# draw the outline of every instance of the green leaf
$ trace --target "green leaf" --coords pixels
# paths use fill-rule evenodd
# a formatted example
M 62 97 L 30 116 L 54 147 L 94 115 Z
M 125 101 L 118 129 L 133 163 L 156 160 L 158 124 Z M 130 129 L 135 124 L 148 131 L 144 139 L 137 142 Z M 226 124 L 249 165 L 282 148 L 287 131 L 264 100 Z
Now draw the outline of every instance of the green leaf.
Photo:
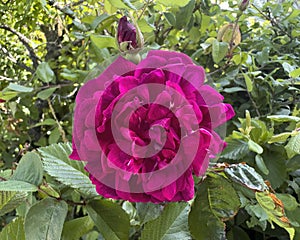
M 195 5 L 195 0 L 190 0 L 188 4 L 185 6 L 180 8 L 178 12 L 176 14 L 176 25 L 175 25 L 177 29 L 179 29 L 183 28 L 189 23 L 191 18 L 193 14 L 193 12 Z
M 251 240 L 248 235 L 242 228 L 237 226 L 233 226 L 229 232 L 228 231 L 227 238 L 229 240 L 236 240 L 240 239 L 245 240 Z
M 291 227 L 290 223 L 286 217 L 283 207 L 279 203 L 278 205 L 278 200 L 274 194 L 271 194 L 267 192 L 256 192 L 256 198 L 261 207 L 265 210 L 268 215 L 269 219 L 268 220 L 272 226 L 272 222 L 274 222 L 278 225 L 283 228 L 289 233 L 290 237 L 291 240 L 294 239 L 295 231 L 295 229 Z
M 88 197 L 98 196 L 94 186 L 91 182 L 83 168 L 83 162 L 79 161 L 75 161 L 68 158 L 71 153 L 72 149 L 70 144 L 54 144 L 47 147 L 38 148 L 40 153 L 41 153 L 44 167 L 44 170 L 51 176 L 62 183 L 75 189 L 82 193 L 84 195 Z
M 224 42 L 219 42 L 219 41 L 215 39 L 213 42 L 212 47 L 212 56 L 215 63 L 219 63 L 226 55 L 228 51 L 228 43 Z
M 2 216 L 7 213 L 12 211 L 25 201 L 27 194 L 26 192 L 22 192 L 18 193 L 19 192 L 5 191 L 1 191 L 0 194 L 0 216 Z
M 176 20 L 175 15 L 171 12 L 165 12 L 163 13 L 167 21 L 171 26 L 175 26 L 176 22 Z
M 289 158 L 290 158 L 297 154 L 300 154 L 300 135 L 299 133 L 295 136 L 291 137 L 291 138 L 288 143 L 285 147 L 286 150 Z
M 83 23 L 78 19 L 73 19 L 73 20 L 72 22 L 75 27 L 79 30 L 83 32 L 89 31 L 88 30 L 88 29 L 84 23 Z
M 262 157 L 262 156 L 257 154 L 255 158 L 255 162 L 258 168 L 263 174 L 268 175 L 269 173 L 269 171 L 266 166 Z
M 51 186 L 52 185 L 44 184 L 40 186 L 40 190 L 43 191 L 38 193 L 43 194 L 44 194 L 45 198 L 47 196 L 55 197 L 53 198 L 58 198 L 60 197 L 59 193 L 54 190 Z
M 16 170 L 11 178 L 11 180 L 16 180 L 30 183 L 34 185 L 38 186 L 42 183 L 43 175 L 43 168 L 40 156 L 37 154 L 33 152 L 28 152 L 22 157 Z
M 75 72 L 69 71 L 71 70 L 64 69 L 64 72 L 61 72 L 60 75 L 62 78 L 72 81 L 75 81 L 79 79 L 79 74 Z
M 57 143 L 60 137 L 60 133 L 58 128 L 56 128 L 52 130 L 50 136 L 49 134 L 49 138 L 48 141 L 50 145 L 53 144 Z
M 34 125 L 33 127 L 42 126 L 51 126 L 56 124 L 56 121 L 53 119 L 45 119 L 45 120 L 41 122 Z
M 247 142 L 240 140 L 234 140 L 236 139 L 227 141 L 227 145 L 223 152 L 222 153 L 221 157 L 228 159 L 237 160 L 243 159 L 243 157 L 247 155 L 249 152 L 249 148 Z
M 246 91 L 244 88 L 240 87 L 232 87 L 228 88 L 224 88 L 223 91 L 224 92 L 228 93 L 232 93 L 242 91 Z
M 288 160 L 286 164 L 287 168 L 287 171 L 292 172 L 297 170 L 300 169 L 300 155 L 295 155 L 294 157 Z
M 156 3 L 161 4 L 168 7 L 182 7 L 188 4 L 190 0 L 175 1 L 173 0 L 156 0 Z
M 63 229 L 62 236 L 62 240 L 78 240 L 78 239 L 92 230 L 94 226 L 94 224 L 92 220 L 89 216 L 85 216 L 85 217 L 78 218 L 65 222 Z
M 289 63 L 285 62 L 283 62 L 282 65 L 285 71 L 290 74 L 291 72 L 295 70 L 295 67 L 290 65 Z
M 194 240 L 203 240 L 212 239 L 217 240 L 226 239 L 225 234 L 225 224 L 217 217 L 213 213 L 210 208 L 209 197 L 209 183 L 207 180 L 202 183 L 198 189 L 197 194 L 192 206 L 188 219 L 189 228 Z
M 38 78 L 42 81 L 46 83 L 54 82 L 55 80 L 55 75 L 53 71 L 50 67 L 50 65 L 46 62 L 42 62 L 42 64 L 41 62 L 37 68 L 36 73 L 36 74 Z
M 129 240 L 129 230 L 130 228 L 129 217 L 119 204 L 106 200 L 98 200 L 94 200 L 88 203 L 87 208 L 88 214 L 93 220 L 96 226 L 105 239 L 114 240 Z
M 300 231 L 300 223 L 299 219 L 300 213 L 300 206 L 297 207 L 297 208 L 292 211 L 287 210 L 286 213 L 287 216 L 290 221 L 293 226 L 297 227 L 296 230 L 296 234 L 294 239 L 296 240 L 300 239 L 296 237 L 299 233 L 300 235 L 299 229 Z
M 34 192 L 38 190 L 37 186 L 34 185 L 26 182 L 14 180 L 7 180 L 9 181 L 4 181 L 0 182 L 0 191 L 11 191 L 28 192 Z
M 0 234 L 0 239 L 3 240 L 25 240 L 24 223 L 24 222 L 23 218 L 19 217 L 20 218 L 16 218 L 8 224 L 3 228 Z
M 248 146 L 250 150 L 257 153 L 258 154 L 262 154 L 263 152 L 263 148 L 258 144 L 250 139 L 248 142 Z
M 276 195 L 283 203 L 284 209 L 289 211 L 293 211 L 294 210 L 299 206 L 300 206 L 300 204 L 298 204 L 297 200 L 292 195 L 288 194 L 276 193 Z
M 46 100 L 47 99 L 56 91 L 57 87 L 52 87 L 54 88 L 49 88 L 39 92 L 37 95 L 37 97 L 43 100 Z
M 116 39 L 110 36 L 102 35 L 94 35 L 96 34 L 92 35 L 91 34 L 90 38 L 93 45 L 99 49 L 111 47 L 117 49 L 116 40 Z
M 272 137 L 268 142 L 269 143 L 275 143 L 279 142 L 284 143 L 287 139 L 287 138 L 291 136 L 291 132 L 283 132 L 285 133 L 281 133 L 273 136 Z
M 225 224 L 222 222 L 234 217 L 237 213 L 240 206 L 239 198 L 235 190 L 229 182 L 228 180 L 221 176 L 216 174 L 209 174 L 207 177 L 199 187 L 189 217 L 189 226 L 192 234 L 194 238 L 198 240 L 215 239 L 225 239 Z
M 110 4 L 119 9 L 131 9 L 136 10 L 136 9 L 131 3 L 129 0 L 109 0 L 107 1 L 111 3 Z
M 92 29 L 96 29 L 98 26 L 100 24 L 104 21 L 110 17 L 108 14 L 105 13 L 101 15 L 96 17 L 91 24 Z
M 287 176 L 286 161 L 287 158 L 285 152 L 284 148 L 281 146 L 271 145 L 263 154 L 262 156 L 264 160 L 264 162 L 268 170 L 269 170 L 269 174 L 264 176 L 265 179 L 269 181 L 274 189 L 278 188 L 279 187 L 284 183 Z
M 268 216 L 266 212 L 258 203 L 254 203 L 249 201 L 250 202 L 246 205 L 245 209 L 250 216 L 251 216 L 250 221 L 247 222 L 247 226 L 250 228 L 252 228 L 256 226 L 260 226 L 263 231 L 265 231 L 267 227 L 267 224 Z M 255 193 L 253 198 L 250 199 L 255 199 Z
M 162 207 L 159 205 L 151 203 L 136 203 L 136 207 L 137 213 L 139 217 L 140 223 L 142 225 L 147 222 L 155 219 L 159 216 L 162 210 Z
M 145 224 L 144 228 L 141 234 L 141 240 L 151 240 L 155 239 L 168 240 L 185 240 L 192 239 L 188 230 L 188 219 L 189 205 L 186 203 L 169 203 L 164 209 L 160 217 Z
M 224 172 L 230 179 L 251 189 L 259 191 L 263 191 L 268 188 L 264 182 L 264 179 L 251 167 L 245 164 L 233 164 L 235 165 L 230 165 L 230 167 L 225 168 Z
M 253 88 L 253 84 L 251 79 L 250 78 L 247 74 L 243 73 L 243 74 L 245 81 L 247 89 L 248 92 L 252 92 Z
M 13 91 L 0 91 L 0 98 L 3 100 L 8 101 L 12 99 L 18 95 L 19 94 Z
M 137 25 L 138 25 L 141 31 L 141 32 L 146 33 L 153 32 L 154 28 L 155 29 L 153 25 L 150 25 L 145 19 L 141 19 L 137 21 Z
M 300 117 L 293 116 L 283 115 L 270 115 L 272 116 L 267 116 L 267 118 L 273 120 L 271 121 L 280 122 L 298 122 L 300 121 Z
M 45 198 L 32 206 L 29 210 L 25 218 L 25 224 L 24 222 L 25 229 L 25 233 L 26 239 L 44 240 L 46 239 L 53 240 L 60 239 L 63 227 L 64 222 L 68 211 L 68 206 L 66 202 L 57 200 L 52 198 Z
M 210 208 L 214 215 L 219 218 L 223 220 L 226 220 L 231 218 L 235 216 L 240 206 L 240 203 L 239 198 L 235 190 L 232 186 L 225 178 L 218 175 L 210 175 L 212 176 L 207 179 L 208 183 L 208 197 Z
M 32 92 L 33 90 L 33 88 L 29 87 L 22 86 L 14 83 L 9 83 L 8 87 L 7 85 L 7 89 L 8 89 L 18 92 L 26 92 L 24 93 Z
M 292 71 L 291 71 L 289 75 L 291 76 L 289 77 L 296 78 L 300 76 L 300 68 L 298 68 L 296 69 Z

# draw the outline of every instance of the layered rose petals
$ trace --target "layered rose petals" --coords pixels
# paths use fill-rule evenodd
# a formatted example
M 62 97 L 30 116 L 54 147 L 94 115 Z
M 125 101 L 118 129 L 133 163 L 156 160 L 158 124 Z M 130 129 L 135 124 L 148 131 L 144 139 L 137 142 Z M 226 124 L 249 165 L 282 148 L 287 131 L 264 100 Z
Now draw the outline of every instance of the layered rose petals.
M 98 193 L 107 198 L 128 200 L 134 202 L 141 202 L 188 201 L 194 197 L 194 186 L 193 173 L 198 176 L 204 174 L 209 164 L 209 160 L 222 151 L 225 145 L 223 141 L 214 130 L 235 115 L 231 105 L 223 103 L 223 97 L 213 88 L 204 84 L 205 76 L 203 67 L 194 65 L 189 57 L 181 53 L 157 50 L 149 51 L 146 58 L 136 65 L 120 57 L 114 62 L 97 78 L 86 83 L 80 90 L 77 96 L 74 120 L 73 141 L 73 152 L 70 157 L 75 160 L 87 161 L 85 169 L 90 173 L 90 177 Z

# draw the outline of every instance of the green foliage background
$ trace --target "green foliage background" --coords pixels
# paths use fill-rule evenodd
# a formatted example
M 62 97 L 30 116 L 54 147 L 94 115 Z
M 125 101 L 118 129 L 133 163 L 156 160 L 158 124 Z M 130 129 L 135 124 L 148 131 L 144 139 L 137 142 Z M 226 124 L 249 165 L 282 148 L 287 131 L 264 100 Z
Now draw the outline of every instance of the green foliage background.
M 162 239 L 237 240 L 300 239 L 300 50 L 299 46 L 300 28 L 300 10 L 296 1 L 252 1 L 246 11 L 240 14 L 237 1 L 183 0 L 179 1 L 163 0 L 107 0 L 103 1 L 1 0 L 0 5 L 0 99 L 7 100 L 0 104 L 0 158 L 1 162 L 0 183 L 0 216 L 1 228 L 0 239 L 62 240 L 125 239 L 157 240 Z M 207 83 L 213 86 L 224 95 L 225 101 L 233 105 L 237 116 L 227 125 L 227 147 L 218 159 L 213 160 L 205 178 L 195 179 L 197 190 L 195 199 L 188 203 L 167 203 L 159 205 L 113 201 L 98 196 L 81 163 L 67 158 L 71 151 L 72 118 L 76 93 L 84 82 L 98 75 L 118 52 L 115 36 L 118 19 L 124 15 L 129 15 L 135 19 L 145 38 L 145 51 L 151 49 L 168 49 L 186 53 L 198 64 L 204 66 L 207 73 Z M 241 30 L 241 40 L 223 37 L 217 36 L 221 28 L 230 23 Z

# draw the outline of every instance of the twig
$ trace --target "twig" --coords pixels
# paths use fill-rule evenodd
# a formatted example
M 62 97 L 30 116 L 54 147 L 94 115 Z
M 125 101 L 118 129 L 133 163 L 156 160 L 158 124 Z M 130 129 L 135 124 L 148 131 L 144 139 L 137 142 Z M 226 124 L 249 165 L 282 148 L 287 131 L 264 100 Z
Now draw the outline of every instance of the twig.
M 80 0 L 77 2 L 71 3 L 66 6 L 74 7 L 79 5 L 85 2 L 85 0 Z
M 53 117 L 55 120 L 58 126 L 58 129 L 62 137 L 63 142 L 66 142 L 64 143 L 68 142 L 67 137 L 66 139 L 66 134 L 59 121 L 57 117 L 52 104 L 49 98 L 48 101 L 49 108 Z
M 0 28 L 11 32 L 12 33 L 16 35 L 26 48 L 28 50 L 30 58 L 32 59 L 34 68 L 37 68 L 38 64 L 38 60 L 39 62 L 40 60 L 35 53 L 33 49 L 30 45 L 30 43 L 31 41 L 25 36 L 19 32 L 12 28 L 6 25 L 0 25 Z
M 7 181 L 7 179 L 5 178 L 0 176 L 0 180 L 3 181 Z
M 145 11 L 149 5 L 150 4 L 153 2 L 151 0 L 147 0 L 143 7 L 142 12 L 140 14 L 137 18 L 139 20 L 143 15 Z
M 272 26 L 275 27 L 276 27 L 281 31 L 286 34 L 287 34 L 287 35 L 290 39 L 291 42 L 293 38 L 291 34 L 280 26 L 276 20 L 275 22 L 275 19 L 270 16 L 267 15 L 263 12 L 257 7 L 253 4 L 251 5 L 264 17 L 271 22 Z M 275 32 L 277 35 L 276 31 Z
M 47 89 L 55 87 L 55 88 L 59 88 L 69 86 L 74 86 L 74 83 L 66 83 L 64 84 L 52 85 L 48 85 L 40 87 L 37 89 L 40 90 Z
M 209 77 L 210 77 L 215 74 L 223 71 L 228 67 L 230 66 L 230 61 L 228 61 L 220 68 L 219 68 L 212 72 L 206 74 L 208 78 Z
M 67 6 L 69 5 L 67 5 L 63 7 L 58 4 L 60 3 L 58 3 L 53 0 L 49 0 L 48 2 L 50 6 L 51 6 L 68 16 L 73 19 L 75 19 L 75 13 Z
M 9 51 L 0 44 L 0 50 L 2 50 L 2 52 L 6 55 L 8 59 L 19 66 L 28 71 L 32 73 L 32 75 L 35 71 L 31 68 L 24 64 L 20 62 L 15 58 L 12 55 Z

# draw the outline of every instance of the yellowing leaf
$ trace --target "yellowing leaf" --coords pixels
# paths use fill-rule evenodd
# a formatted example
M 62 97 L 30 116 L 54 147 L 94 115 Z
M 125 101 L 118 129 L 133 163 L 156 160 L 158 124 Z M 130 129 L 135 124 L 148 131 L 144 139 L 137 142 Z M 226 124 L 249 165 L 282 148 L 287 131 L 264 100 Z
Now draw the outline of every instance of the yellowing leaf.
M 241 41 L 241 34 L 239 28 L 239 26 L 231 23 L 223 26 L 222 26 L 218 32 L 217 38 L 219 42 L 220 41 L 230 43 L 232 42 L 234 45 L 235 46 L 239 45 Z
M 282 201 L 276 197 L 276 195 L 266 191 L 264 192 L 256 192 L 255 195 L 257 200 L 259 204 L 266 212 L 269 218 L 268 220 L 273 227 L 274 227 L 272 223 L 274 222 L 275 223 L 279 226 L 285 229 L 289 234 L 291 240 L 293 240 L 295 235 L 295 229 L 291 226 L 289 221 L 285 214 L 284 207 Z

